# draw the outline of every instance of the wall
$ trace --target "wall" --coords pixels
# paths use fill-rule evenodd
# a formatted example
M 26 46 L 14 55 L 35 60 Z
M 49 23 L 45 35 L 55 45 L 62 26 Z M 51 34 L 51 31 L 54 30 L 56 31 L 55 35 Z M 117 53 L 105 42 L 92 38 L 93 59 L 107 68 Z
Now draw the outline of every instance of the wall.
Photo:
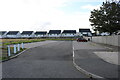
M 61 37 L 75 37 L 76 34 L 62 34 Z
M 42 35 L 36 35 L 34 36 L 39 38 L 40 37 L 44 37 L 44 35 L 40 34 Z
M 111 36 L 98 36 L 92 37 L 92 41 L 98 43 L 108 44 L 111 45 L 116 46 L 120 46 L 120 35 L 115 35 Z
M 60 37 L 62 35 L 60 34 L 48 34 L 48 37 Z

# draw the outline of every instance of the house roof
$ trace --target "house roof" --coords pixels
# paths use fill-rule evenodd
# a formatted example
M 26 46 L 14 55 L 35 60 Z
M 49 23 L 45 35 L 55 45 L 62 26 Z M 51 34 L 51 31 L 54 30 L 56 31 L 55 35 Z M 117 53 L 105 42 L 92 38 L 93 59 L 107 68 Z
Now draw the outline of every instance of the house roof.
M 4 35 L 7 31 L 0 31 L 0 35 Z
M 76 31 L 77 30 L 65 30 L 61 33 L 74 33 L 75 35 Z
M 34 32 L 32 31 L 24 31 L 20 34 L 23 35 L 30 35 Z
M 47 32 L 48 31 L 36 31 L 35 34 L 37 35 L 41 34 L 45 35 Z
M 79 32 L 91 32 L 90 29 L 79 29 Z
M 50 30 L 48 34 L 60 34 L 61 32 L 61 30 Z
M 18 31 L 10 31 L 6 34 L 9 35 L 16 35 L 20 32 Z

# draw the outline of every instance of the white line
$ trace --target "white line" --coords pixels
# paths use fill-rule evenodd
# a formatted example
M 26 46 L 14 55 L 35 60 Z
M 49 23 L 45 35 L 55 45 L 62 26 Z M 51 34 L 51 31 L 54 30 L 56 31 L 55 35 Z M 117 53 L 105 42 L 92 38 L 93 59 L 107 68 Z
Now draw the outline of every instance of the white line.
M 75 62 L 74 55 L 75 57 L 74 46 L 73 44 L 73 63 L 74 65 L 77 69 L 78 70 L 91 78 L 91 77 L 94 78 L 100 78 L 105 79 L 103 77 L 93 74 L 85 70 L 78 66 Z
M 73 59 L 74 57 L 74 45 L 73 47 Z

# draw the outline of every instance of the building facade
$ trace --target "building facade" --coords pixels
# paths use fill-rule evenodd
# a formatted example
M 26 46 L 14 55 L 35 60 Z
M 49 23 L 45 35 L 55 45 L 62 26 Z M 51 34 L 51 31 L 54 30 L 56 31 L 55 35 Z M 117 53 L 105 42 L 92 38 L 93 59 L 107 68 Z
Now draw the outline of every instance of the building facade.
M 47 37 L 61 37 L 61 30 L 50 30 Z
M 75 37 L 76 35 L 76 30 L 63 30 L 61 37 Z
M 37 31 L 34 33 L 36 38 L 48 37 L 47 36 L 47 31 Z
M 6 38 L 20 38 L 21 36 L 19 35 L 21 35 L 19 31 L 10 31 L 6 34 Z
M 21 38 L 34 38 L 34 36 L 35 36 L 33 31 L 23 31 L 21 34 Z
M 81 36 L 85 36 L 90 37 L 92 36 L 92 31 L 91 33 L 90 29 L 84 29 L 86 28 L 82 29 L 83 28 L 79 29 L 79 34 L 80 32 Z

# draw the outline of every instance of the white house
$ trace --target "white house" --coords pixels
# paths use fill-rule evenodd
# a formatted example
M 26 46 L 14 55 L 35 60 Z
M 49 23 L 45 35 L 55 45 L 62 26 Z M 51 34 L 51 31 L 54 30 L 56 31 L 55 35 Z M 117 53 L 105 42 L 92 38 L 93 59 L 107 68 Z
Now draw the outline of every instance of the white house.
M 32 31 L 23 31 L 21 34 L 21 38 L 33 38 L 34 36 L 34 32 Z
M 81 28 L 80 27 L 79 32 L 81 35 L 82 36 L 86 39 L 91 41 L 92 39 L 92 33 L 90 29 L 88 28 Z
M 86 28 L 80 28 L 79 31 L 79 33 L 83 36 L 91 37 L 92 35 L 91 31 L 89 30 L 91 29 L 86 29 L 88 28 L 84 29 Z
M 61 35 L 61 30 L 50 30 L 48 34 L 48 37 L 60 37 Z
M 76 33 L 76 30 L 64 30 L 62 33 L 61 37 L 75 37 Z
M 46 37 L 47 31 L 37 31 L 34 33 L 36 38 L 47 37 L 47 35 Z
M 6 35 L 7 38 L 20 38 L 20 34 L 21 35 L 19 31 L 9 31 Z
M 6 38 L 7 31 L 0 31 L 0 38 Z

